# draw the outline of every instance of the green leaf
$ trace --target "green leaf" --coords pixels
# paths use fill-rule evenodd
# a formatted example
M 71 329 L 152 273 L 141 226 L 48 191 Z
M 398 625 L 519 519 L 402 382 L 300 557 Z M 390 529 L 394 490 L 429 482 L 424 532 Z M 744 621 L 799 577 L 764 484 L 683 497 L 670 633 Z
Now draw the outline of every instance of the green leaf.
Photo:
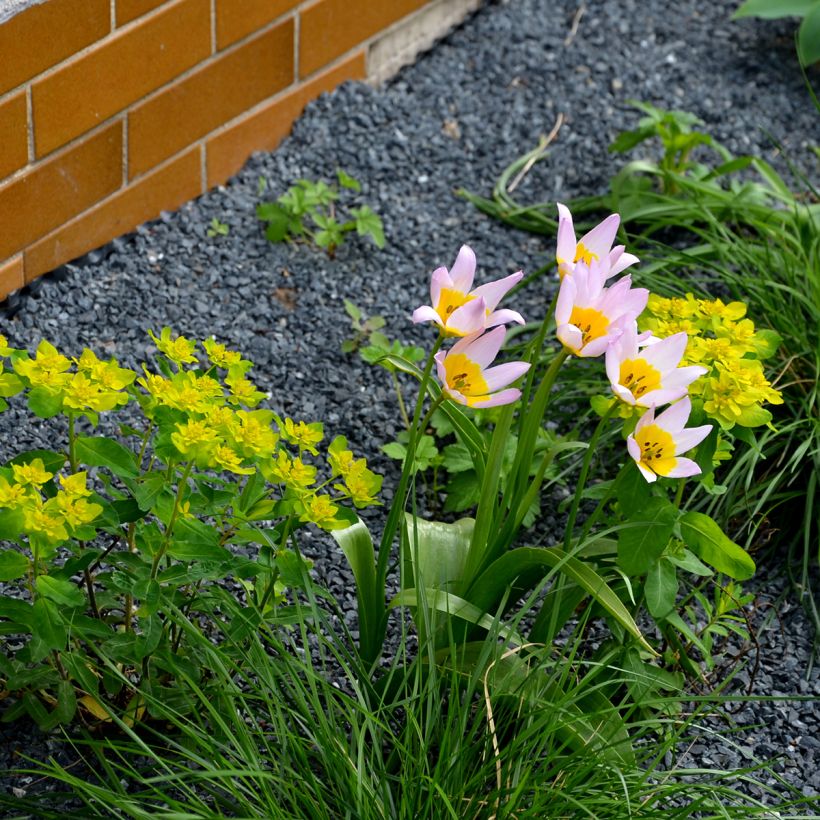
M 0 509 L 0 540 L 5 541 L 13 541 L 18 537 L 25 527 L 25 520 L 23 511 L 19 508 L 15 508 L 7 509 Z
M 0 396 L 6 398 L 16 395 L 24 389 L 23 381 L 14 373 L 8 372 L 0 375 Z
M 418 586 L 420 581 L 424 587 L 447 589 L 451 590 L 457 587 L 462 578 L 467 554 L 471 542 L 475 521 L 471 518 L 464 518 L 452 523 L 425 520 L 405 513 L 405 531 L 407 539 L 410 560 L 414 570 L 414 585 Z
M 673 564 L 687 572 L 704 577 L 712 576 L 712 570 L 700 561 L 692 552 L 687 549 L 683 549 L 678 553 L 670 554 L 666 556 Z
M 407 451 L 405 446 L 397 442 L 390 442 L 387 444 L 383 445 L 380 449 L 389 457 L 394 459 L 403 461 Z
M 635 576 L 645 574 L 650 566 L 663 552 L 672 534 L 678 511 L 668 500 L 660 498 L 651 498 L 643 507 L 627 520 L 625 527 L 618 532 L 618 563 L 628 575 Z
M 275 557 L 275 561 L 280 573 L 280 580 L 287 586 L 293 588 L 305 588 L 305 576 L 313 565 L 313 562 L 303 558 L 295 551 L 288 549 L 278 551 Z
M 330 531 L 331 535 L 339 545 L 353 572 L 356 583 L 360 636 L 360 647 L 363 658 L 372 660 L 377 657 L 382 647 L 385 625 L 385 606 L 383 598 L 384 592 L 377 587 L 376 565 L 375 552 L 371 536 L 366 526 L 360 519 L 347 528 Z
M 257 206 L 256 214 L 259 219 L 268 223 L 265 231 L 265 235 L 268 240 L 274 243 L 281 242 L 286 238 L 291 217 L 288 211 L 276 203 L 264 203 Z
M 629 518 L 640 513 L 647 505 L 652 497 L 652 492 L 649 485 L 635 465 L 627 465 L 618 478 L 615 490 L 619 506 L 624 516 Z
M 113 439 L 102 437 L 77 437 L 75 450 L 78 460 L 82 463 L 89 466 L 104 467 L 114 474 L 122 478 L 135 478 L 139 475 L 139 471 L 134 453 Z
M 581 587 L 601 605 L 623 628 L 637 639 L 645 649 L 655 654 L 645 639 L 629 612 L 616 594 L 599 574 L 585 563 L 557 548 L 522 547 L 507 552 L 491 564 L 468 590 L 466 598 L 486 611 L 494 611 L 505 594 L 508 585 L 515 585 L 515 590 L 528 590 L 534 587 L 546 576 L 549 569 L 557 569 Z
M 33 414 L 41 418 L 47 419 L 55 416 L 61 412 L 62 408 L 62 395 L 52 391 L 44 387 L 35 387 L 28 392 L 27 397 L 28 407 Z
M 807 12 L 799 28 L 797 50 L 802 64 L 807 67 L 820 60 L 820 2 L 814 0 L 814 4 Z
M 30 563 L 28 558 L 23 554 L 15 550 L 8 549 L 0 551 L 0 581 L 12 581 L 24 576 L 28 571 Z
M 361 192 L 361 186 L 359 182 L 340 168 L 336 168 L 337 177 L 341 186 L 345 188 L 353 190 L 357 192 Z
M 762 426 L 771 422 L 772 418 L 771 412 L 758 405 L 743 406 L 740 413 L 736 419 L 737 425 L 748 428 Z
M 714 520 L 705 514 L 691 511 L 684 514 L 680 520 L 681 535 L 686 545 L 707 564 L 736 580 L 747 580 L 754 575 L 756 568 L 753 560 L 744 549 L 729 539 Z
M 803 17 L 817 4 L 817 0 L 746 0 L 733 15 L 731 19 L 739 19 L 745 17 L 754 16 L 764 19 L 775 19 L 787 16 L 796 16 Z
M 172 540 L 168 548 L 169 555 L 180 560 L 191 561 L 223 561 L 231 556 L 230 552 L 219 544 L 220 538 L 219 533 L 215 528 L 195 519 L 184 519 L 178 519 L 175 525 Z
M 460 618 L 488 630 L 494 630 L 505 639 L 519 646 L 524 645 L 524 639 L 512 629 L 499 625 L 496 619 L 468 601 L 441 589 L 431 588 L 422 590 L 422 595 L 416 588 L 408 588 L 398 593 L 389 603 L 390 608 L 405 606 L 417 608 L 424 606 L 442 613 L 451 618 Z
M 651 615 L 655 618 L 663 618 L 675 607 L 678 585 L 676 569 L 675 565 L 662 556 L 649 567 L 644 588 L 647 607 Z
M 63 620 L 57 607 L 53 601 L 41 597 L 37 599 L 33 605 L 29 614 L 29 622 L 32 633 L 32 638 L 29 644 L 30 661 L 36 663 L 47 656 L 50 651 L 64 649 L 67 641 L 67 633 Z
M 385 245 L 385 240 L 382 221 L 378 215 L 365 205 L 360 208 L 351 210 L 351 214 L 355 220 L 357 233 L 361 236 L 371 236 L 378 248 L 383 248 Z
M 766 329 L 757 329 L 754 335 L 754 342 L 755 352 L 758 359 L 764 360 L 775 354 L 783 341 L 783 337 L 774 330 Z M 820 2 L 817 7 L 820 9 Z M 820 31 L 817 35 L 820 36 Z
M 70 608 L 84 606 L 86 598 L 82 591 L 74 584 L 69 581 L 57 579 L 46 575 L 41 575 L 36 578 L 35 584 L 38 594 L 53 601 L 62 606 Z
M 61 661 L 73 680 L 88 694 L 95 696 L 98 692 L 99 681 L 91 669 L 88 664 L 88 660 L 81 652 L 66 652 L 61 656 Z

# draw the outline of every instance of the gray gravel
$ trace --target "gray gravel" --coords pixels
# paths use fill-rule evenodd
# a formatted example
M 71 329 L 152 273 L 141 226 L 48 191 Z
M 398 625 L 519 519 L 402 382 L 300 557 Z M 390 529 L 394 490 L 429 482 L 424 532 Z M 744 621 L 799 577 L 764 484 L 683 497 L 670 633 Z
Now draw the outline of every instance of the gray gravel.
M 43 336 L 76 355 L 85 345 L 133 366 L 153 349 L 144 329 L 167 326 L 194 338 L 213 334 L 243 351 L 256 363 L 253 377 L 273 393 L 272 406 L 295 417 L 324 420 L 330 435 L 341 433 L 380 470 L 394 476 L 393 464 L 378 455 L 378 446 L 396 435 L 398 416 L 386 374 L 339 352 L 349 327 L 341 302 L 348 297 L 366 312 L 384 314 L 394 335 L 428 344 L 432 334 L 409 324 L 411 309 L 427 300 L 430 272 L 439 264 L 450 264 L 463 241 L 477 250 L 480 278 L 539 268 L 552 253 L 549 241 L 502 228 L 453 195 L 459 185 L 486 195 L 502 167 L 535 145 L 561 112 L 566 120 L 546 160 L 535 167 L 519 188 L 522 198 L 547 201 L 600 192 L 622 161 L 605 150 L 616 134 L 638 121 L 626 100 L 633 98 L 697 113 L 710 133 L 736 153 L 757 153 L 784 169 L 782 153 L 772 147 L 769 133 L 793 160 L 816 175 L 817 163 L 809 147 L 819 141 L 817 112 L 811 106 L 794 56 L 793 21 L 728 20 L 737 3 L 682 0 L 607 0 L 588 4 L 572 36 L 577 0 L 518 0 L 489 4 L 381 91 L 351 83 L 313 103 L 276 153 L 255 155 L 230 183 L 89 255 L 8 305 L 14 315 L 1 324 L 12 346 L 33 348 Z M 312 248 L 268 244 L 254 215 L 260 176 L 274 197 L 299 177 L 331 179 L 337 166 L 363 181 L 363 199 L 382 215 L 388 246 L 380 252 L 368 240 L 350 239 L 332 260 Z M 747 705 L 735 718 L 743 724 L 763 723 L 741 742 L 754 755 L 782 755 L 782 776 L 810 796 L 820 793 L 816 766 L 820 720 L 817 702 Z M 810 628 L 799 607 L 790 604 L 762 635 L 760 667 L 751 685 L 753 693 L 820 695 L 818 672 L 805 676 L 811 652 Z M 0 416 L 0 460 L 29 447 L 48 445 L 50 426 L 34 423 L 16 407 Z M 352 581 L 328 538 L 312 538 L 318 574 L 352 610 Z M 18 723 L 0 733 L 0 759 L 13 766 L 18 750 L 38 756 L 52 753 L 55 742 Z M 749 764 L 745 753 L 707 733 L 691 753 L 694 762 L 712 760 L 726 768 Z M 524 293 L 515 306 L 535 319 L 551 297 L 544 283 Z M 228 237 L 207 238 L 206 229 L 214 216 L 231 228 Z M 763 601 L 773 595 L 764 574 L 755 581 Z

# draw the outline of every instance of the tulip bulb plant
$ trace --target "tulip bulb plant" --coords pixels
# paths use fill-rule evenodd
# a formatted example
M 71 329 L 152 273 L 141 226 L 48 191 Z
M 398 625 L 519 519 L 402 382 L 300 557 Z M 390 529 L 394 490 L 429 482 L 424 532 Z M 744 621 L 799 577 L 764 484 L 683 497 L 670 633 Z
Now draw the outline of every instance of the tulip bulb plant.
M 377 555 L 363 523 L 333 533 L 352 563 L 359 587 L 362 656 L 372 664 L 378 659 L 391 607 L 410 606 L 422 635 L 434 619 L 442 647 L 455 636 L 464 641 L 525 595 L 547 586 L 551 590 L 528 635 L 503 633 L 511 643 L 549 642 L 583 598 L 592 597 L 638 663 L 647 663 L 663 649 L 705 648 L 705 644 L 677 612 L 678 568 L 746 580 L 755 571 L 752 559 L 705 514 L 680 509 L 686 480 L 711 480 L 719 456 L 719 432 L 727 424 L 710 408 L 728 406 L 715 401 L 725 367 L 715 370 L 708 390 L 698 384 L 711 371 L 698 351 L 700 335 L 662 325 L 662 303 L 631 280 L 639 260 L 615 242 L 620 217 L 614 213 L 577 240 L 569 209 L 559 203 L 556 263 L 559 284 L 554 304 L 526 346 L 522 361 L 501 362 L 507 325 L 525 323 L 519 312 L 499 304 L 522 278 L 521 272 L 474 287 L 477 256 L 463 245 L 451 269 L 438 268 L 431 278 L 430 303 L 413 312 L 414 323 L 431 323 L 438 333 L 423 369 L 397 356 L 384 356 L 385 366 L 414 375 L 421 385 L 408 433 L 403 471 Z M 475 516 L 451 523 L 422 520 L 416 512 L 413 491 L 413 453 L 435 410 L 445 413 L 471 460 L 480 485 Z M 534 448 L 549 407 L 554 386 L 568 357 L 603 358 L 608 385 L 593 403 L 602 418 L 587 441 L 558 440 L 533 464 Z M 564 450 L 585 451 L 561 543 L 539 548 L 516 545 L 525 513 L 538 497 L 547 468 Z M 615 456 L 615 470 L 597 493 L 597 508 L 577 527 L 580 506 L 603 431 L 621 418 L 624 444 Z M 732 372 L 759 373 L 757 398 L 780 399 L 758 370 L 767 339 L 753 345 L 753 327 L 738 329 L 750 338 Z M 397 535 L 401 542 L 403 574 L 401 591 L 390 603 L 385 603 L 385 576 Z M 489 447 L 471 415 L 475 409 L 498 407 Z M 662 640 L 644 635 L 633 618 L 638 603 L 654 618 Z M 502 482 L 501 471 L 509 436 L 515 434 L 516 450 Z M 699 304 L 698 316 L 721 310 Z M 558 344 L 548 344 L 551 330 Z

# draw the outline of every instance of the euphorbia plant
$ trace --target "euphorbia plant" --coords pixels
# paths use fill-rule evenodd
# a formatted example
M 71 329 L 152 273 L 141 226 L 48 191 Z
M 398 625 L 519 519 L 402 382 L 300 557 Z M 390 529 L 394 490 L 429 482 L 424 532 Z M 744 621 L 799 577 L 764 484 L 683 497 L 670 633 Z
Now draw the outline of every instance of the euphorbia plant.
M 229 625 L 237 644 L 263 621 L 275 622 L 288 617 L 283 590 L 301 584 L 307 564 L 290 545 L 294 531 L 310 522 L 326 530 L 347 526 L 354 515 L 339 503 L 346 501 L 359 508 L 374 504 L 382 481 L 336 437 L 326 450 L 327 467 L 313 463 L 324 436 L 323 424 L 298 422 L 258 406 L 266 396 L 248 377 L 251 362 L 211 338 L 198 344 L 163 328 L 159 336 L 151 335 L 159 352 L 156 373 L 144 364 L 142 375 L 120 366 L 115 360 L 101 361 L 87 348 L 78 359 L 69 359 L 44 340 L 33 357 L 0 341 L 0 354 L 10 360 L 14 371 L 0 374 L 3 396 L 24 392 L 30 411 L 41 418 L 64 416 L 68 422 L 65 448 L 21 453 L 0 470 L 0 538 L 10 545 L 0 551 L 0 580 L 17 585 L 0 598 L 0 626 L 4 634 L 17 636 L 0 660 L 3 691 L 16 696 L 9 717 L 25 710 L 44 727 L 71 720 L 78 711 L 86 719 L 108 719 L 110 706 L 129 707 L 132 717 L 140 717 L 147 692 L 180 705 L 175 681 L 181 671 L 207 685 L 208 672 L 170 615 L 178 612 L 207 619 L 223 617 L 209 591 L 211 583 L 233 577 L 247 606 L 242 621 Z M 131 412 L 120 439 L 88 434 L 101 418 L 129 404 L 142 410 L 138 422 Z

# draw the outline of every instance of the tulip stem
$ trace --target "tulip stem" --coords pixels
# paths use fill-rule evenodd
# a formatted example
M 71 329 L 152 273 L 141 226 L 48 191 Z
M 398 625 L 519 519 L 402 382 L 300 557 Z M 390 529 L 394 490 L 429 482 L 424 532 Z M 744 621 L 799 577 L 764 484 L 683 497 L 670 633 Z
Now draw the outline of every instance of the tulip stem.
M 564 550 L 567 554 L 570 550 L 573 532 L 581 499 L 586 483 L 592 458 L 596 449 L 596 445 L 605 425 L 618 406 L 618 401 L 611 405 L 600 419 L 590 440 L 589 445 L 585 453 L 580 474 L 566 526 L 564 540 Z

